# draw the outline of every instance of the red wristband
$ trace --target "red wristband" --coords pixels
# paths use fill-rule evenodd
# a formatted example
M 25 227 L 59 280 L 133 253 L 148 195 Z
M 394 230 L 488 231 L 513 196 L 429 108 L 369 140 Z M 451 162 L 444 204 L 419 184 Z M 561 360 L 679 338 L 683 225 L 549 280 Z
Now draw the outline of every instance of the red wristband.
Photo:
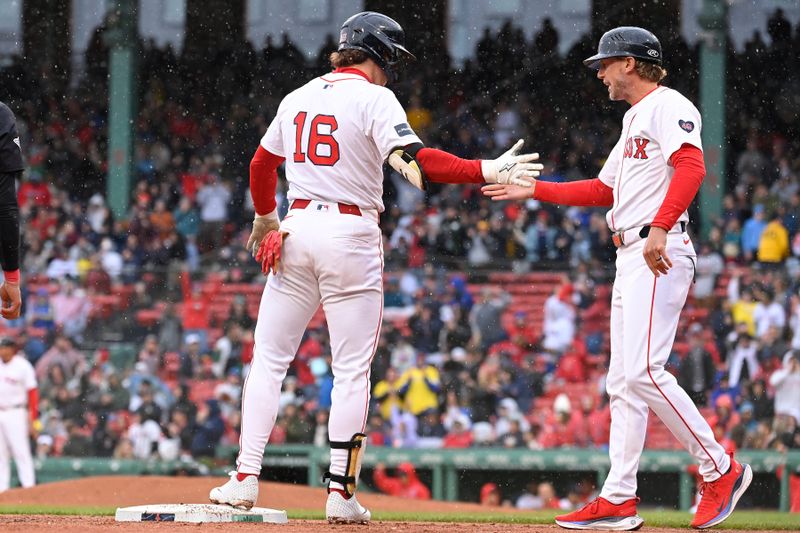
M 19 284 L 20 280 L 20 271 L 21 270 L 17 269 L 12 271 L 4 271 L 4 279 L 6 282 Z

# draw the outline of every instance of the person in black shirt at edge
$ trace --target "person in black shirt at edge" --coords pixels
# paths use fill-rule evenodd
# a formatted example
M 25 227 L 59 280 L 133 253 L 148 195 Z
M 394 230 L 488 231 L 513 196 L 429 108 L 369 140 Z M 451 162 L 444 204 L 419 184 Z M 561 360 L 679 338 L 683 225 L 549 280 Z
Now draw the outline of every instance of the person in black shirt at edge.
M 2 303 L 0 314 L 4 318 L 10 320 L 20 317 L 21 305 L 19 259 L 20 236 L 19 229 L 19 211 L 16 192 L 16 180 L 20 177 L 24 167 L 14 114 L 6 104 L 0 102 L 0 261 L 4 274 L 3 283 L 0 287 L 0 299 Z

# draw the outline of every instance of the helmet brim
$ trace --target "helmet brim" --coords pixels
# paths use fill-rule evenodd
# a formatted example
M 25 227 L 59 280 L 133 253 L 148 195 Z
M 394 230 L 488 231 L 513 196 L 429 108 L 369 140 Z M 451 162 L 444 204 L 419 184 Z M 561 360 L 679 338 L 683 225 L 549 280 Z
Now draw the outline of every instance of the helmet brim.
M 611 54 L 596 54 L 584 60 L 583 59 L 583 64 L 587 67 L 594 70 L 599 70 L 601 64 L 601 60 L 610 58 L 621 57 L 627 57 L 627 55 Z
M 401 52 L 405 57 L 403 58 L 406 60 L 412 61 L 416 61 L 417 59 L 415 55 L 413 54 L 403 46 L 399 44 L 395 43 L 393 43 L 393 45 L 397 51 Z

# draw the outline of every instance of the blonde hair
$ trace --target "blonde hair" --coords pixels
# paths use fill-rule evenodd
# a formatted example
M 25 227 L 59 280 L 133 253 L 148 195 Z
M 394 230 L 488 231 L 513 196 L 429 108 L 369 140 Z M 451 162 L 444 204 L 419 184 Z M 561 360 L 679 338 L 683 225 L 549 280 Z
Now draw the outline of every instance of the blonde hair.
M 658 83 L 664 79 L 667 75 L 667 70 L 653 63 L 637 60 L 635 66 L 636 71 L 639 76 L 645 80 Z
M 366 52 L 360 50 L 350 49 L 344 49 L 346 50 L 332 52 L 329 57 L 330 62 L 333 68 L 341 68 L 358 64 L 365 62 L 369 57 Z

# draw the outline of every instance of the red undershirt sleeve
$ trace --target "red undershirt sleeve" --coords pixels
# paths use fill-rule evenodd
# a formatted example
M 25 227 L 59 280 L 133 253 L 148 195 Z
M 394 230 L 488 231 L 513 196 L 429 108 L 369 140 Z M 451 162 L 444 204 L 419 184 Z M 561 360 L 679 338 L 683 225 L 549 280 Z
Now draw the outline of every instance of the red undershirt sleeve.
M 484 183 L 480 160 L 466 160 L 444 151 L 426 147 L 420 149 L 416 155 L 416 159 L 429 181 L 439 183 Z
M 30 420 L 36 420 L 38 417 L 38 407 L 39 399 L 38 390 L 35 388 L 28 390 L 28 411 L 29 409 Z
M 669 161 L 675 170 L 665 198 L 660 207 L 651 225 L 668 231 L 675 225 L 679 218 L 688 208 L 700 188 L 706 172 L 704 164 L 702 151 L 694 145 L 684 144 L 671 156 Z
M 251 194 L 255 209 L 256 215 L 263 215 L 271 212 L 276 209 L 276 204 L 275 197 L 277 186 L 277 168 L 286 159 L 270 152 L 259 145 L 259 146 L 250 163 L 250 182 Z
M 597 207 L 613 205 L 613 190 L 599 179 L 596 178 L 563 183 L 557 183 L 542 181 L 537 181 L 534 191 L 533 198 L 539 200 L 563 205 Z

